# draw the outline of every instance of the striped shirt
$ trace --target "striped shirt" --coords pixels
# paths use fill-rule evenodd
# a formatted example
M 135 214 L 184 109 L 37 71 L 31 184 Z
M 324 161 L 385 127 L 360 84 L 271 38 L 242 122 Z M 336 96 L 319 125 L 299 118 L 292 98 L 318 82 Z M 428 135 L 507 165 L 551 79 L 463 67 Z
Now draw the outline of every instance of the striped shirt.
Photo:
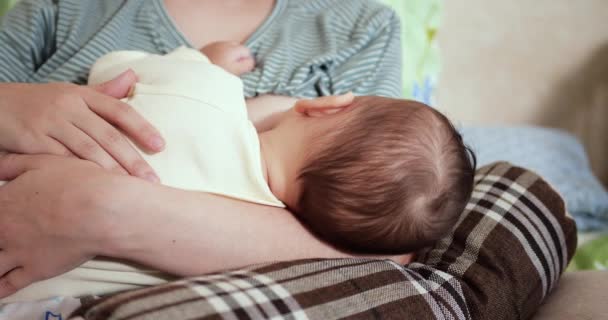
M 358 95 L 401 96 L 401 68 L 400 23 L 396 13 L 373 0 L 277 0 L 272 13 L 245 43 L 252 50 L 257 62 L 256 70 L 243 76 L 245 97 L 251 97 L 268 93 L 300 97 L 311 97 L 343 93 L 351 91 Z M 140 50 L 158 54 L 167 53 L 180 46 L 191 46 L 169 16 L 162 0 L 22 0 L 4 18 L 0 26 L 0 82 L 28 82 L 32 83 L 61 82 L 86 83 L 90 67 L 100 57 L 115 50 Z

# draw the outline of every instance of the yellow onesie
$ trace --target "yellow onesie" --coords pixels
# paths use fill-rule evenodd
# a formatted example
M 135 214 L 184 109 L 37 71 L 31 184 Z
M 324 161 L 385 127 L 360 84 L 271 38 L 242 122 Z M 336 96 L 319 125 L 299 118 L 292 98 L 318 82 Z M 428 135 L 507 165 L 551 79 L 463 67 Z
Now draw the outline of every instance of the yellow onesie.
M 259 139 L 255 127 L 248 119 L 241 79 L 212 64 L 200 51 L 182 47 L 164 56 L 134 51 L 113 52 L 99 59 L 92 68 L 88 84 L 98 84 L 109 80 L 130 68 L 135 71 L 139 79 L 128 98 L 124 100 L 132 106 L 145 118 L 158 129 L 166 141 L 166 149 L 157 155 L 142 154 L 159 176 L 163 184 L 176 188 L 206 192 L 260 204 L 281 207 L 285 207 L 272 193 L 263 176 Z M 109 259 L 95 259 L 63 275 L 34 284 L 5 299 L 0 299 L 0 303 L 44 299 L 55 296 L 76 296 L 92 294 L 97 295 L 162 283 L 172 278 L 168 274 Z

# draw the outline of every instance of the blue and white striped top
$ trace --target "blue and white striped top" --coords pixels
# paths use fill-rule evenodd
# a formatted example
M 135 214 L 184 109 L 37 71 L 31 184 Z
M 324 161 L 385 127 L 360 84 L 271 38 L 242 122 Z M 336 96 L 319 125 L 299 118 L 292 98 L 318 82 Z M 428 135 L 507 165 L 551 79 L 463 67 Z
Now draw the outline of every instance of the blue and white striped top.
M 254 71 L 243 76 L 245 96 L 250 97 L 269 93 L 301 97 L 310 97 L 344 93 L 350 90 L 359 95 L 374 95 L 400 97 L 402 91 L 401 76 L 400 24 L 396 14 L 390 9 L 372 0 L 277 0 L 271 15 L 246 42 L 256 57 L 257 66 Z M 160 54 L 167 53 L 182 45 L 190 46 L 168 15 L 162 0 L 22 0 L 4 18 L 0 27 L 0 82 L 62 82 L 85 83 L 91 66 L 99 57 L 116 50 L 139 50 Z

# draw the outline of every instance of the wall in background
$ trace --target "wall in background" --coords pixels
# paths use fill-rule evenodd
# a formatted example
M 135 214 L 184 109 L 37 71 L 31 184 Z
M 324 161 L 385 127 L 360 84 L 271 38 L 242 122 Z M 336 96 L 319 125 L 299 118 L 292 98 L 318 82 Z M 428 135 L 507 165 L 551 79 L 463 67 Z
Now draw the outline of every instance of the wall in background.
M 495 0 L 460 0 L 445 2 L 443 24 L 439 33 L 443 68 L 439 83 L 438 97 L 439 107 L 461 123 L 500 123 L 535 124 L 563 128 L 574 133 L 584 142 L 596 173 L 608 184 L 608 0 L 538 0 L 534 1 L 520 0 L 507 1 Z

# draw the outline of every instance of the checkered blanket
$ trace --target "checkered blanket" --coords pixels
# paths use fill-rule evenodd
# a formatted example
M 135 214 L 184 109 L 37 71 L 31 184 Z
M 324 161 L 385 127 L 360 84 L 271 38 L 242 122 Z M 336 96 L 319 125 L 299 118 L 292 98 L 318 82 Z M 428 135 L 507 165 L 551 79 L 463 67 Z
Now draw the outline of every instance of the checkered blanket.
M 182 280 L 154 287 L 123 293 L 86 304 L 73 315 L 89 320 L 102 319 L 123 320 L 162 319 L 344 319 L 529 319 L 555 285 L 571 258 L 576 246 L 576 225 L 566 214 L 563 201 L 551 187 L 532 172 L 503 163 L 497 163 L 478 170 L 473 196 L 464 213 L 452 232 L 433 246 L 418 253 L 415 262 L 402 266 L 388 260 L 350 259 L 318 259 L 272 263 Z

